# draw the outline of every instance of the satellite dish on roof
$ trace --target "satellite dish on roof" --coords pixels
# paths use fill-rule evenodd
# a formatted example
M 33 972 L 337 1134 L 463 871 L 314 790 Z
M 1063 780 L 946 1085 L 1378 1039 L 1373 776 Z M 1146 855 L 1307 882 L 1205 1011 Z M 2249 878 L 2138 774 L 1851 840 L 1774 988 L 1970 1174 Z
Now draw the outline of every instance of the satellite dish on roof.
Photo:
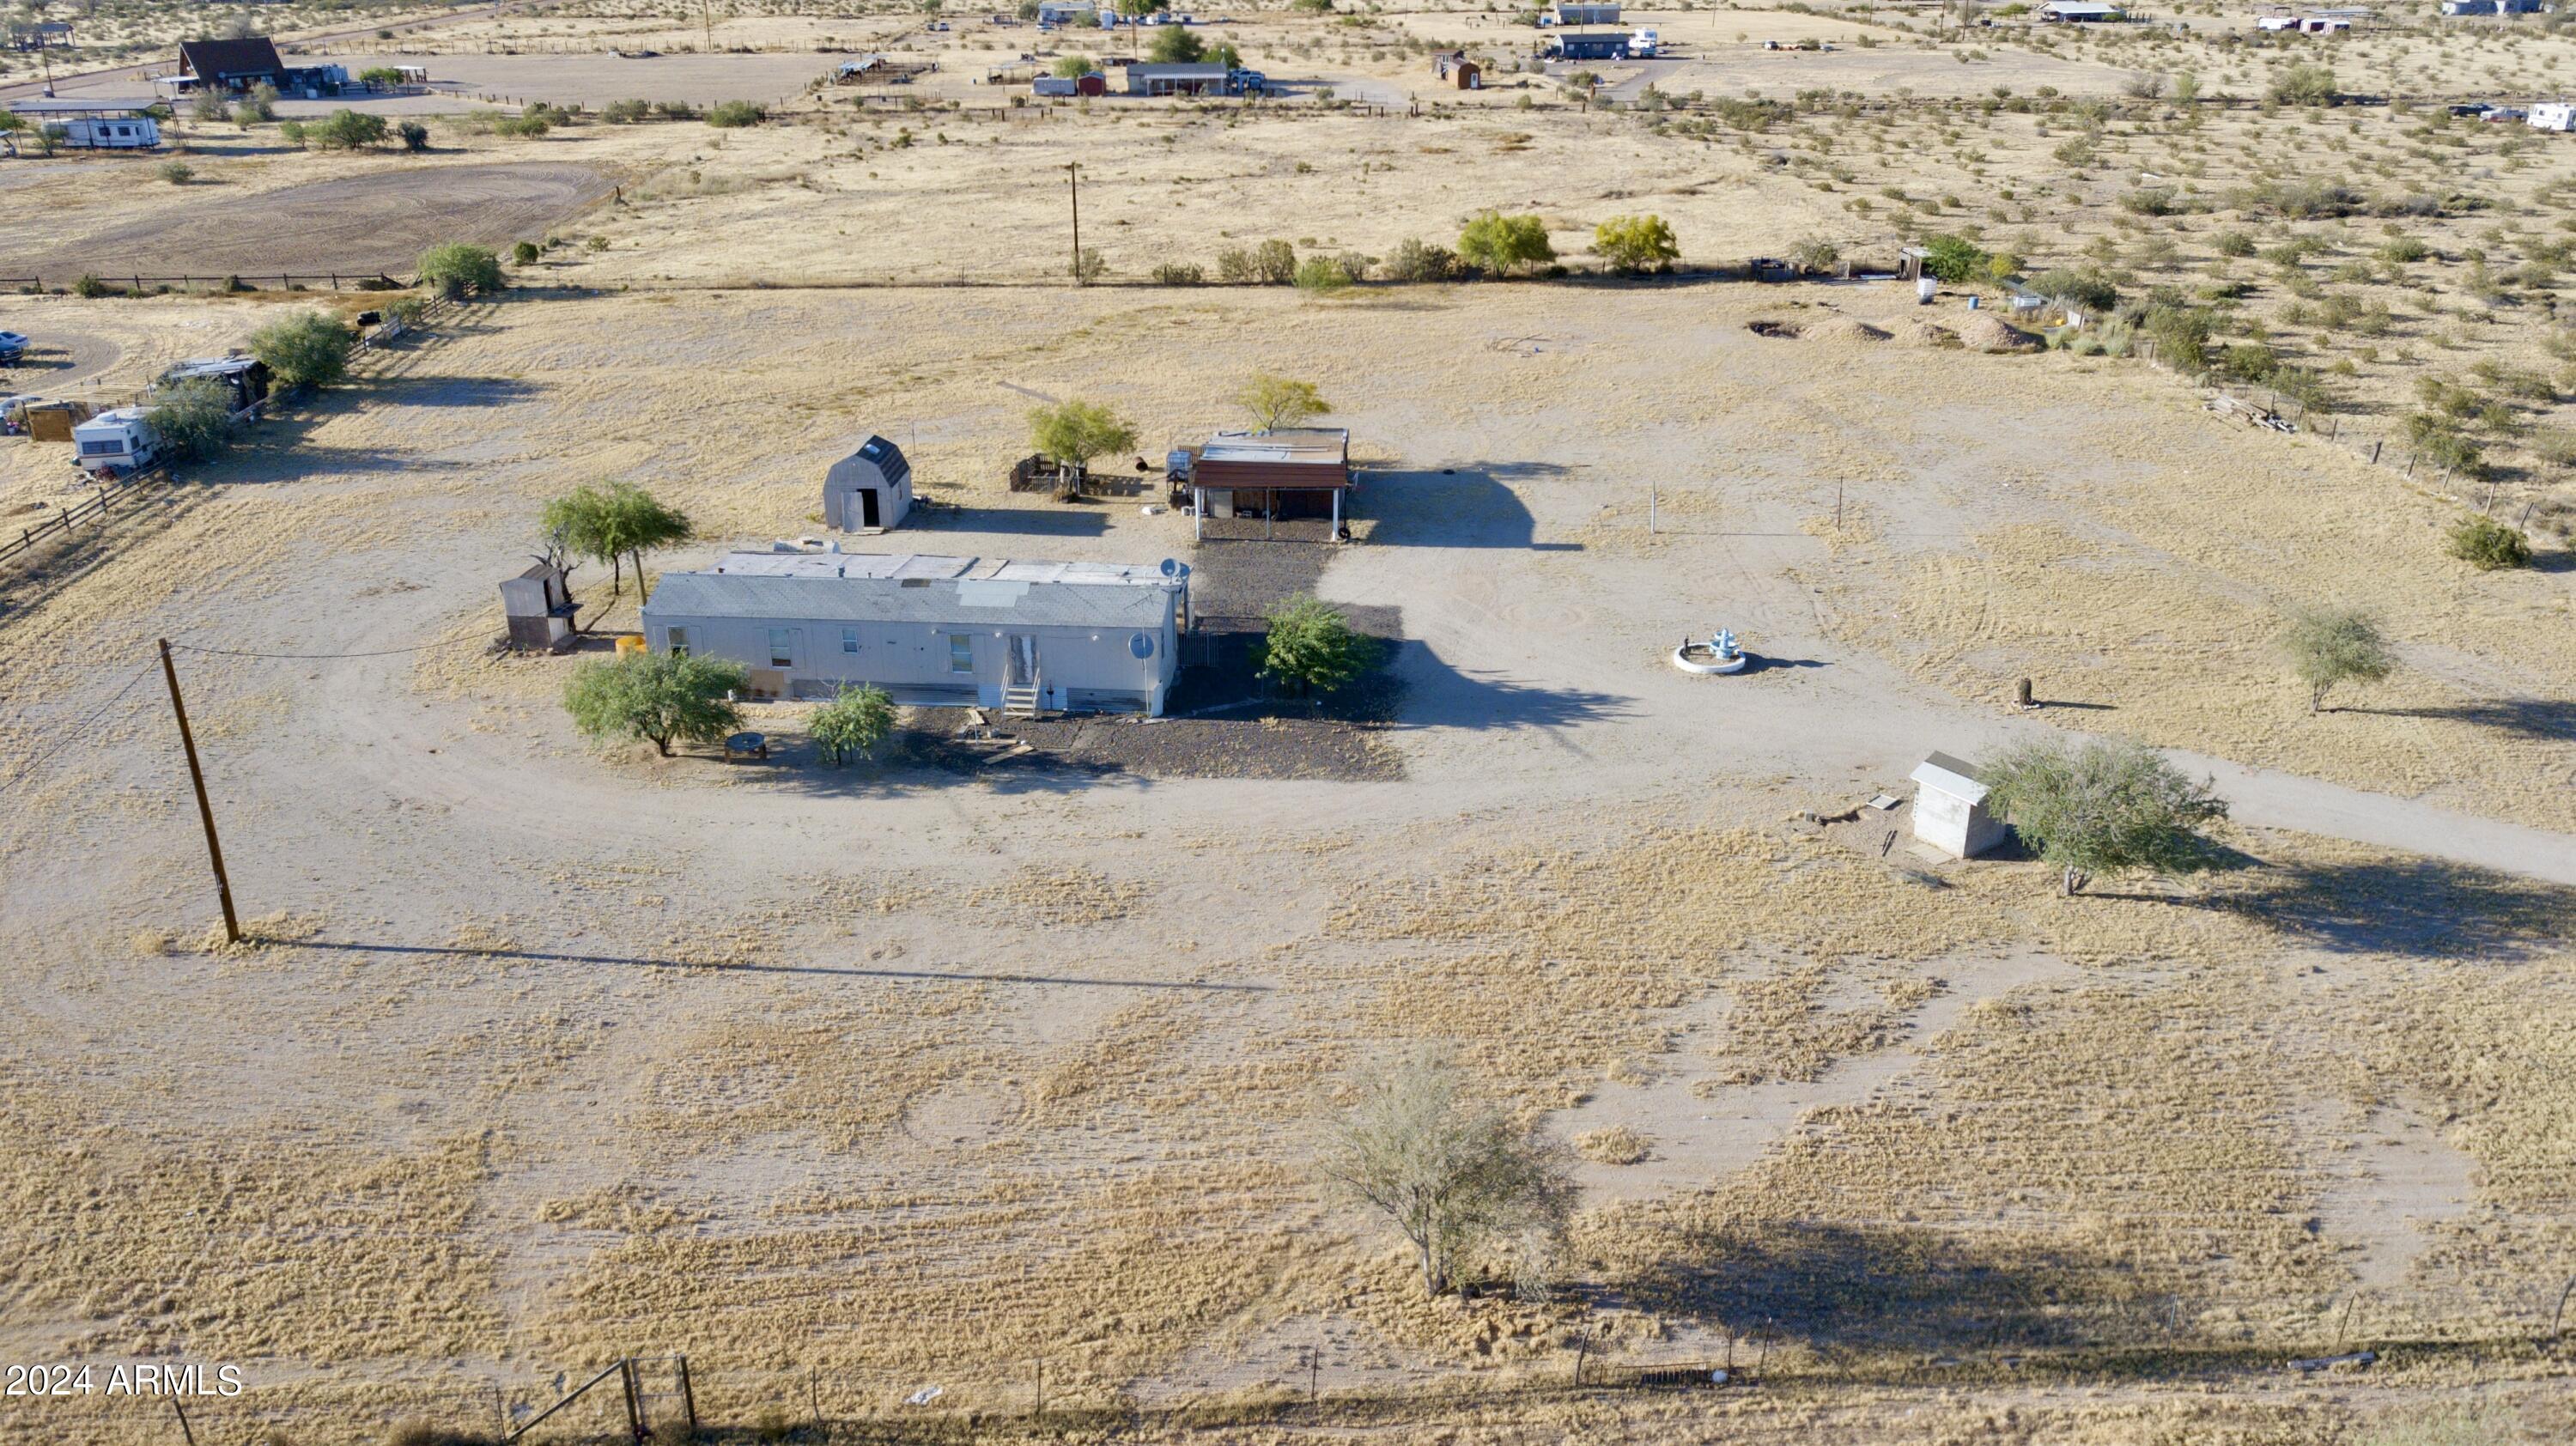
M 1167 578 L 1174 578 L 1179 577 L 1182 565 L 1175 559 L 1167 557 L 1160 562 L 1159 567 L 1160 574 Z
M 1153 655 L 1155 647 L 1155 640 L 1151 634 L 1140 631 L 1131 635 L 1128 646 L 1132 655 L 1139 660 L 1150 659 Z

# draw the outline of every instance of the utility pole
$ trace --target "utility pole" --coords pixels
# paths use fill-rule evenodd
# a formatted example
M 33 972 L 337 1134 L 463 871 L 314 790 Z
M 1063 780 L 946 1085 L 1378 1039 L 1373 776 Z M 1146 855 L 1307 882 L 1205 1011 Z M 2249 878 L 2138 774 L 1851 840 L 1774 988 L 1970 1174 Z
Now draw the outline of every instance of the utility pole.
M 1068 171 L 1071 190 L 1072 245 L 1071 270 L 1077 285 L 1088 285 L 1083 272 L 1079 232 L 1079 162 L 1068 162 L 1066 167 Z
M 185 711 L 169 644 L 166 638 L 159 640 L 160 658 L 189 768 L 221 905 L 228 943 L 240 943 L 241 934 L 199 758 Z
M 711 0 L 701 0 L 703 45 L 703 53 L 713 54 L 711 20 Z

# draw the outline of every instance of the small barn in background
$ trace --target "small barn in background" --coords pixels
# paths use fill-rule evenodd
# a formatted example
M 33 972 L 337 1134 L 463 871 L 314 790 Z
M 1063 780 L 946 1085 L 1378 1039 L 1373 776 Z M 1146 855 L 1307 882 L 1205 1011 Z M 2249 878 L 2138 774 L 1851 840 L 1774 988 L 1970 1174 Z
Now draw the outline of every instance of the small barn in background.
M 1933 752 L 1909 776 L 1919 786 L 1914 803 L 1913 829 L 1917 839 L 1957 858 L 1968 858 L 1993 849 L 2005 840 L 2006 828 L 1987 810 L 1988 787 L 1978 776 L 1974 766 L 1940 752 Z
M 886 530 L 900 525 L 910 508 L 913 496 L 908 461 L 894 442 L 873 434 L 858 450 L 829 468 L 824 485 L 823 510 L 825 525 L 844 532 Z

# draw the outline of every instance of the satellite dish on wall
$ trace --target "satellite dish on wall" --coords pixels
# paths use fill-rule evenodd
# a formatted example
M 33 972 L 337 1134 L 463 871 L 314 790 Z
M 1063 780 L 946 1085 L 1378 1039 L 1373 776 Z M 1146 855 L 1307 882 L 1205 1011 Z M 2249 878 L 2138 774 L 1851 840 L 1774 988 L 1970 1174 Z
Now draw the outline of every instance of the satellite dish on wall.
M 1151 634 L 1140 631 L 1131 635 L 1128 646 L 1132 655 L 1139 660 L 1150 659 L 1153 655 L 1155 648 L 1155 640 Z
M 1160 574 L 1167 578 L 1175 578 L 1180 575 L 1182 566 L 1176 559 L 1166 557 L 1160 562 L 1159 567 Z

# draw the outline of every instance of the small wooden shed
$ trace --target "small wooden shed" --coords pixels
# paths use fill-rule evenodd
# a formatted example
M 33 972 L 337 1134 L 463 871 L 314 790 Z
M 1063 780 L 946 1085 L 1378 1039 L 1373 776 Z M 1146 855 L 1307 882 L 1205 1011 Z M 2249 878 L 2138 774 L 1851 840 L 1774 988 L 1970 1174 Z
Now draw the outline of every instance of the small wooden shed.
M 2007 830 L 1987 809 L 1988 786 L 1978 777 L 1974 766 L 1943 753 L 1933 751 L 1909 776 L 1919 787 L 1914 801 L 1913 826 L 1915 838 L 1957 858 L 1969 858 L 1992 849 L 2003 842 Z
M 1473 60 L 1460 60 L 1452 66 L 1451 74 L 1457 90 L 1481 89 L 1481 67 Z
M 577 604 L 569 592 L 565 569 L 540 561 L 518 576 L 500 584 L 511 647 L 555 651 L 570 642 Z

